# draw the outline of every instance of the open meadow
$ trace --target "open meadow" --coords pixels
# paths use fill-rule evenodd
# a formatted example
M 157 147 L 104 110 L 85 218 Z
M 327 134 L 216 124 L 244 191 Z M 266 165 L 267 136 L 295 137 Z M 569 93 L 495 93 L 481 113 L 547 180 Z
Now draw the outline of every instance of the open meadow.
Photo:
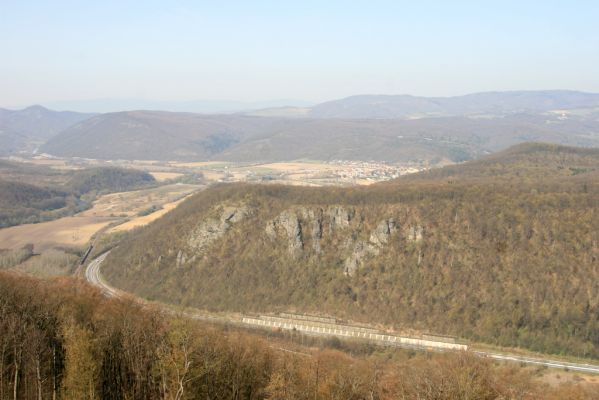
M 94 202 L 93 207 L 76 215 L 60 218 L 56 220 L 34 224 L 28 224 L 0 229 L 0 248 L 7 249 L 16 249 L 33 243 L 36 253 L 57 247 L 84 247 L 97 232 L 111 224 L 123 221 L 125 225 L 118 230 L 125 230 L 148 223 L 164 214 L 177 205 L 182 198 L 197 190 L 200 186 L 194 185 L 175 184 L 136 191 L 110 194 L 102 196 Z M 138 217 L 138 214 L 150 209 L 155 211 Z

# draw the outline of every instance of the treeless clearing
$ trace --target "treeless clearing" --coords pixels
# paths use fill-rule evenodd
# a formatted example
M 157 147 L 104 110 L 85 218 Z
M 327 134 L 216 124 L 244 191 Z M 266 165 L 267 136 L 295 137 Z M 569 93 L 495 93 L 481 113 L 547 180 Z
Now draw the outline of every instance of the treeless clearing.
M 272 181 L 272 183 L 293 186 L 297 186 L 316 187 L 320 187 L 324 185 L 320 184 L 319 184 L 313 181 L 307 182 L 289 179 L 290 180 L 279 179 L 275 181 Z
M 262 168 L 279 171 L 286 171 L 290 172 L 295 171 L 305 171 L 307 170 L 316 171 L 335 170 L 339 168 L 338 166 L 330 164 L 313 162 L 315 163 L 307 162 L 279 162 L 277 163 L 271 163 L 254 166 L 254 168 Z
M 124 223 L 116 226 L 110 229 L 108 233 L 131 230 L 131 229 L 148 224 L 153 221 L 159 218 L 165 214 L 179 205 L 184 199 L 185 198 L 169 203 L 163 205 L 163 208 L 151 214 L 135 218 Z
M 131 217 L 136 216 L 139 212 L 147 209 L 153 205 L 160 206 L 177 200 L 199 189 L 199 185 L 179 184 L 172 184 L 149 189 L 127 192 L 122 192 L 105 195 L 96 200 L 92 208 L 81 213 L 81 215 L 98 217 L 101 216 L 110 216 Z
M 225 177 L 226 174 L 222 172 L 212 171 L 202 171 L 203 174 L 205 178 L 209 180 L 216 181 Z
M 134 217 L 141 211 L 153 205 L 165 207 L 164 208 L 146 216 L 135 218 L 124 225 L 120 230 L 126 230 L 149 222 L 159 217 L 177 205 L 182 198 L 197 190 L 200 186 L 194 185 L 174 184 L 148 189 L 104 195 L 94 202 L 93 207 L 74 216 L 66 217 L 51 221 L 35 224 L 29 224 L 0 229 L 0 248 L 11 249 L 18 249 L 29 243 L 34 244 L 35 252 L 42 252 L 55 247 L 74 247 L 85 246 L 94 234 L 111 223 L 126 217 Z
M 81 216 L 70 216 L 51 221 L 35 224 L 29 224 L 11 227 L 0 230 L 0 248 L 11 249 L 17 249 L 22 247 L 27 244 L 32 243 L 36 252 L 44 251 L 57 246 L 72 247 L 84 246 L 96 232 L 116 220 L 116 218 Z
M 220 182 L 253 182 L 290 183 L 310 186 L 361 185 L 366 185 L 395 178 L 403 174 L 414 172 L 420 169 L 406 165 L 394 165 L 382 163 L 357 161 L 334 161 L 330 162 L 311 160 L 297 160 L 299 161 L 265 163 L 260 164 L 213 162 L 185 163 L 177 164 L 179 168 L 191 168 L 195 166 L 198 172 L 202 173 L 205 180 Z
M 207 161 L 203 162 L 169 162 L 169 165 L 177 167 L 184 167 L 191 168 L 204 167 L 208 167 L 225 166 L 230 165 L 230 163 L 221 161 Z
M 36 157 L 31 159 L 27 158 L 15 157 L 15 161 L 28 163 L 40 166 L 45 166 L 58 169 L 68 169 L 70 168 L 66 160 L 60 159 L 49 158 L 41 157 Z
M 177 178 L 184 175 L 182 173 L 170 172 L 156 172 L 150 171 L 149 173 L 158 181 L 160 182 L 168 180 Z

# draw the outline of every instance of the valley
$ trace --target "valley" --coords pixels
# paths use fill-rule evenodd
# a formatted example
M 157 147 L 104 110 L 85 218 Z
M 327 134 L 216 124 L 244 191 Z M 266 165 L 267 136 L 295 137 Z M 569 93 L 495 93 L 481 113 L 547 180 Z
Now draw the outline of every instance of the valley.
M 90 384 L 94 386 L 110 378 L 117 383 L 94 389 L 107 396 L 119 397 L 121 393 L 132 396 L 142 390 L 155 398 L 181 387 L 165 365 L 175 368 L 187 365 L 185 390 L 196 396 L 213 398 L 252 397 L 252 393 L 282 394 L 291 398 L 306 398 L 329 399 L 341 393 L 342 398 L 392 398 L 401 397 L 412 398 L 422 393 L 422 386 L 441 387 L 448 398 L 456 398 L 466 390 L 476 398 L 497 398 L 523 392 L 533 398 L 562 399 L 573 394 L 582 399 L 592 399 L 597 388 L 597 376 L 566 370 L 549 370 L 539 366 L 530 367 L 499 363 L 464 352 L 454 353 L 424 353 L 395 348 L 307 335 L 292 331 L 261 331 L 194 320 L 184 313 L 172 313 L 151 304 L 140 305 L 129 300 L 102 296 L 99 291 L 75 279 L 41 280 L 0 272 L 0 293 L 5 300 L 5 307 L 0 309 L 4 321 L 14 321 L 23 326 L 29 318 L 44 315 L 49 319 L 44 327 L 31 326 L 21 340 L 7 335 L 0 336 L 4 343 L 11 342 L 46 361 L 52 359 L 52 342 L 35 345 L 34 335 L 58 339 L 59 332 L 63 332 L 58 348 L 65 351 L 66 356 L 58 355 L 65 365 L 51 365 L 39 373 L 43 379 L 36 380 L 35 364 L 26 356 L 18 367 L 21 387 L 20 392 L 30 397 L 39 392 L 46 395 L 69 392 L 77 398 L 85 397 Z M 83 363 L 73 356 L 90 355 L 92 351 L 101 354 L 99 359 L 89 358 Z M 52 374 L 63 373 L 60 388 L 52 385 Z M 8 324 L 0 324 L 3 333 L 13 333 L 16 327 Z M 8 394 L 14 381 L 8 381 L 0 390 Z M 64 303 L 81 311 L 77 314 L 63 307 Z M 109 361 L 118 368 L 114 371 L 103 367 Z M 85 384 L 82 388 L 73 377 L 82 377 Z M 14 371 L 16 366 L 8 364 L 5 370 Z M 66 318 L 59 314 L 69 312 Z M 110 341 L 101 339 L 112 336 Z
M 31 224 L 26 224 L 0 229 L 0 249 L 15 251 L 32 244 L 35 253 L 64 252 L 78 254 L 102 235 L 123 232 L 146 225 L 162 216 L 179 205 L 188 196 L 211 185 L 238 182 L 257 182 L 265 184 L 285 184 L 305 186 L 332 186 L 367 185 L 392 179 L 403 174 L 417 172 L 421 166 L 413 165 L 398 165 L 369 162 L 336 161 L 332 162 L 304 161 L 260 164 L 221 162 L 198 162 L 194 163 L 147 161 L 108 161 L 37 156 L 33 157 L 11 157 L 8 161 L 12 167 L 4 172 L 6 179 L 16 178 L 37 184 L 49 178 L 52 184 L 64 174 L 91 168 L 119 168 L 146 172 L 156 179 L 157 184 L 147 189 L 111 193 L 99 195 L 88 208 L 72 215 L 58 216 L 53 220 Z M 28 171 L 26 175 L 17 171 Z
M 269 330 L 287 330 L 310 336 L 335 337 L 344 340 L 370 342 L 378 346 L 396 347 L 423 351 L 458 352 L 470 352 L 480 357 L 504 362 L 546 367 L 591 374 L 591 381 L 595 381 L 594 374 L 599 374 L 599 364 L 589 364 L 588 360 L 548 359 L 539 354 L 518 350 L 512 353 L 475 344 L 470 345 L 453 337 L 430 334 L 422 334 L 418 336 L 402 337 L 400 332 L 385 330 L 366 324 L 352 325 L 332 317 L 286 313 L 275 315 L 246 315 L 235 313 L 211 313 L 199 310 L 174 308 L 158 303 L 150 303 L 142 299 L 134 298 L 135 301 L 146 307 L 152 305 L 163 308 L 167 314 L 214 323 Z M 132 298 L 130 294 L 115 288 L 108 284 L 101 274 L 100 269 L 102 263 L 108 254 L 108 251 L 90 262 L 85 271 L 86 280 L 99 288 L 110 298 Z
M 35 251 L 42 252 L 54 248 L 63 248 L 80 249 L 84 247 L 100 232 L 125 231 L 149 223 L 177 205 L 184 197 L 200 189 L 200 185 L 173 184 L 139 191 L 114 193 L 101 196 L 93 202 L 92 207 L 75 215 L 59 218 L 55 220 L 33 224 L 27 224 L 0 229 L 0 242 L 3 249 L 18 249 L 33 243 Z
M 2 47 L 0 70 L 0 400 L 599 400 L 599 23 L 599 2 L 542 2 L 372 2 L 246 2 L 69 2 L 57 0 L 36 2 L 4 1 L 0 7 Z
M 421 162 L 392 163 L 371 161 L 347 160 L 320 161 L 316 160 L 291 160 L 283 162 L 270 162 L 266 163 L 246 162 L 214 161 L 192 162 L 144 160 L 107 160 L 61 158 L 43 155 L 32 157 L 11 157 L 16 162 L 38 166 L 51 166 L 51 168 L 68 170 L 89 167 L 118 167 L 142 170 L 149 173 L 159 182 L 201 182 L 207 184 L 241 182 L 273 183 L 314 186 L 333 186 L 366 185 L 393 179 L 406 174 L 418 172 L 430 168 L 429 164 Z
M 589 336 L 578 339 L 547 335 L 546 344 L 508 326 L 497 336 L 497 326 L 479 313 L 489 307 L 489 316 L 504 312 L 497 296 L 481 301 L 496 290 L 500 297 L 516 291 L 522 299 L 522 288 L 504 286 L 503 279 L 513 274 L 526 281 L 527 274 L 510 268 L 520 262 L 538 269 L 537 247 L 557 260 L 568 260 L 566 232 L 576 230 L 592 241 L 595 210 L 592 200 L 596 188 L 592 179 L 599 167 L 596 151 L 541 144 L 526 144 L 468 163 L 417 173 L 417 167 L 363 162 L 327 162 L 305 161 L 242 165 L 226 162 L 183 162 L 74 160 L 39 157 L 22 162 L 36 167 L 49 164 L 61 170 L 110 167 L 136 169 L 161 178 L 155 186 L 139 190 L 102 194 L 88 209 L 74 215 L 43 223 L 17 226 L 0 230 L 1 247 L 15 252 L 32 243 L 35 253 L 62 252 L 80 254 L 90 242 L 100 244 L 96 252 L 116 246 L 106 263 L 106 279 L 118 287 L 152 301 L 219 312 L 251 313 L 288 311 L 323 312 L 357 322 L 379 325 L 411 336 L 430 331 L 506 347 L 519 346 L 537 351 L 593 358 L 596 351 Z M 470 309 L 474 301 L 468 297 L 436 310 L 431 304 L 444 301 L 461 285 L 479 281 L 492 286 L 478 299 L 478 310 Z M 502 215 L 492 228 L 493 236 L 484 240 L 484 225 L 479 219 L 488 215 Z M 528 283 L 530 289 L 550 285 L 568 290 L 540 269 L 536 270 L 545 283 Z M 499 274 L 482 254 L 495 254 L 506 269 Z M 576 228 L 561 223 L 561 238 L 550 228 L 565 217 L 577 224 Z M 589 241 L 587 262 L 594 263 L 596 249 Z M 507 195 L 519 206 L 509 211 L 505 207 Z M 378 296 L 382 291 L 399 306 L 395 307 Z M 537 175 L 553 177 L 545 182 L 531 183 Z M 451 307 L 457 307 L 463 317 L 476 319 L 456 319 Z M 521 318 L 539 320 L 523 308 Z M 593 300 L 581 298 L 581 304 L 595 307 Z M 467 275 L 475 268 L 479 270 L 477 280 Z M 502 278 L 502 287 L 493 287 L 492 280 Z M 144 264 L 143 270 L 128 260 L 133 258 Z M 27 258 L 14 269 L 26 270 Z M 170 247 L 165 248 L 162 239 L 169 236 Z M 503 257 L 504 248 L 511 248 L 509 258 Z M 393 289 L 387 282 L 401 282 Z M 568 282 L 579 282 L 574 274 Z M 542 293 L 533 292 L 531 301 Z
M 108 216 L 104 217 L 82 216 L 74 215 L 76 216 L 65 217 L 52 221 L 33 224 L 27 224 L 0 229 L 0 242 L 3 249 L 9 249 L 14 250 L 19 249 L 29 244 L 33 244 L 35 252 L 43 252 L 55 248 L 65 248 L 80 249 L 86 246 L 95 234 L 118 220 L 118 218 Z
M 324 343 L 349 352 L 366 348 L 397 355 L 415 351 L 433 359 L 472 357 L 495 369 L 519 368 L 518 374 L 535 374 L 534 385 L 593 387 L 599 358 L 597 284 L 597 177 L 599 173 L 596 98 L 574 93 L 501 93 L 506 103 L 498 109 L 486 108 L 484 93 L 471 99 L 429 100 L 385 96 L 349 98 L 296 111 L 269 110 L 223 115 L 137 111 L 91 115 L 63 114 L 37 108 L 40 124 L 57 124 L 58 129 L 41 138 L 34 127 L 0 161 L 0 222 L 0 269 L 20 276 L 46 280 L 82 277 L 115 301 L 126 301 L 169 318 L 181 318 L 260 336 L 278 336 L 277 351 L 299 357 L 312 357 L 305 343 Z M 8 122 L 9 135 L 21 122 L 10 111 Z M 551 371 L 566 371 L 562 382 Z M 546 100 L 539 107 L 536 95 Z M 88 254 L 87 266 L 79 263 Z
M 103 271 L 108 282 L 145 299 L 217 312 L 320 312 L 359 322 L 452 335 L 499 346 L 520 347 L 539 352 L 595 358 L 597 353 L 594 335 L 596 300 L 586 294 L 595 293 L 594 264 L 596 260 L 596 183 L 594 177 L 599 167 L 597 151 L 530 143 L 481 160 L 424 173 L 403 176 L 397 180 L 363 187 L 306 187 L 242 183 L 216 186 L 198 193 L 148 227 L 124 238 L 108 257 Z M 564 326 L 576 326 L 575 333 L 564 335 Z M 546 293 L 548 287 L 565 297 Z M 563 316 L 559 321 L 550 316 L 556 313 Z M 538 174 L 548 178 L 536 181 Z M 575 297 L 575 302 L 560 300 Z
M 323 312 L 357 322 L 381 325 L 414 336 L 430 331 L 503 346 L 520 346 L 536 351 L 594 357 L 595 349 L 590 335 L 566 338 L 548 335 L 544 343 L 508 325 L 498 337 L 497 325 L 480 314 L 487 306 L 489 315 L 506 312 L 498 299 L 510 292 L 536 299 L 543 284 L 566 290 L 540 263 L 540 248 L 562 266 L 571 253 L 565 249 L 575 240 L 563 234 L 575 230 L 592 241 L 584 244 L 589 254 L 578 261 L 578 269 L 596 259 L 592 227 L 595 220 L 593 177 L 599 169 L 595 150 L 528 143 L 478 161 L 417 173 L 416 167 L 360 162 L 322 162 L 308 161 L 238 165 L 226 162 L 135 162 L 36 158 L 25 161 L 36 167 L 50 162 L 62 170 L 112 167 L 137 169 L 162 178 L 158 185 L 140 190 L 103 194 L 88 209 L 74 215 L 43 223 L 17 226 L 0 230 L 1 247 L 15 251 L 33 243 L 34 252 L 82 252 L 89 243 L 99 243 L 95 252 L 116 247 L 107 261 L 106 279 L 121 288 L 149 300 L 219 312 L 280 312 L 284 311 Z M 480 281 L 483 286 L 476 302 L 469 297 L 459 300 L 452 294 L 462 285 Z M 526 272 L 512 269 L 519 262 L 534 267 L 544 283 L 530 281 Z M 539 309 L 533 317 L 528 302 L 520 317 L 538 325 Z M 512 282 L 525 281 L 534 292 L 526 295 L 519 286 L 505 286 L 505 279 Z M 505 270 L 497 271 L 486 254 L 496 256 Z M 561 238 L 552 227 L 567 217 L 576 227 L 561 222 Z M 502 216 L 487 228 L 482 220 L 493 214 Z M 594 301 L 581 297 L 579 306 L 595 307 Z M 383 291 L 398 307 L 378 297 Z M 581 287 L 576 274 L 567 281 Z M 552 179 L 532 183 L 537 175 Z M 515 208 L 505 209 L 508 195 Z M 449 298 L 453 303 L 436 309 Z M 485 228 L 494 235 L 485 240 Z M 468 275 L 477 268 L 477 278 Z M 161 241 L 168 236 L 169 248 Z M 501 287 L 491 283 L 500 278 Z M 400 282 L 392 288 L 388 282 Z M 572 307 L 557 303 L 554 307 Z
M 303 357 L 314 350 L 291 344 L 320 341 L 351 349 L 369 345 L 387 352 L 417 351 L 432 357 L 461 357 L 464 352 L 498 368 L 511 364 L 524 373 L 534 370 L 535 382 L 560 388 L 571 385 L 592 390 L 599 370 L 594 332 L 596 302 L 583 294 L 595 292 L 594 279 L 581 280 L 580 273 L 593 278 L 596 255 L 596 175 L 599 170 L 597 150 L 538 143 L 525 143 L 477 160 L 440 167 L 418 162 L 397 163 L 337 160 L 328 161 L 300 160 L 269 163 L 217 161 L 202 162 L 105 160 L 43 156 L 9 158 L 3 176 L 37 185 L 73 185 L 93 191 L 86 209 L 54 220 L 0 229 L 0 264 L 5 270 L 46 279 L 85 275 L 86 280 L 111 298 L 139 304 L 143 309 L 261 336 L 282 335 L 277 351 Z M 92 171 L 130 171 L 130 176 L 152 176 L 151 183 L 125 190 L 118 184 L 102 190 L 104 177 Z M 78 261 L 91 243 L 91 259 L 83 270 Z M 576 301 L 565 303 L 544 292 L 548 288 Z M 566 264 L 572 266 L 564 279 L 556 279 Z M 526 265 L 531 271 L 520 270 L 516 265 Z M 565 336 L 566 326 L 577 327 Z

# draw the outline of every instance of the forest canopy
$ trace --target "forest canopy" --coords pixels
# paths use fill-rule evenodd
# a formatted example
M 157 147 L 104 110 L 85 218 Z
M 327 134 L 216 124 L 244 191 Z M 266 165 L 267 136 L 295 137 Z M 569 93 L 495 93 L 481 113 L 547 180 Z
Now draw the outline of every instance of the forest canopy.
M 155 183 L 155 179 L 147 172 L 130 169 L 111 167 L 99 167 L 63 172 L 20 163 L 1 161 L 0 166 L 0 228 L 25 223 L 34 223 L 54 219 L 81 211 L 89 207 L 98 194 L 130 190 L 147 186 Z
M 319 400 L 332 399 L 381 400 L 402 398 L 441 399 L 592 399 L 596 386 L 569 384 L 551 388 L 536 379 L 542 370 L 535 371 L 514 366 L 500 366 L 469 354 L 416 354 L 408 351 L 376 349 L 354 356 L 328 348 L 326 341 L 312 341 L 309 348 L 294 344 L 277 332 L 260 335 L 225 327 L 211 327 L 192 321 L 166 315 L 127 301 L 106 298 L 99 291 L 74 278 L 46 281 L 0 272 L 0 399 L 126 399 L 137 400 L 168 399 L 240 399 Z
M 471 163 L 453 167 L 448 181 L 442 170 L 363 188 L 314 188 L 273 185 L 222 185 L 196 194 L 165 217 L 127 237 L 107 258 L 102 268 L 109 283 L 153 300 L 217 311 L 266 312 L 286 311 L 319 312 L 356 321 L 383 324 L 399 330 L 413 330 L 446 334 L 503 346 L 521 347 L 542 352 L 599 358 L 599 182 L 593 176 L 599 164 L 598 151 L 535 144 L 508 150 L 504 154 L 481 160 L 483 172 L 471 180 Z M 222 222 L 228 214 L 234 222 L 239 215 L 239 223 Z M 536 179 L 544 169 L 544 179 Z

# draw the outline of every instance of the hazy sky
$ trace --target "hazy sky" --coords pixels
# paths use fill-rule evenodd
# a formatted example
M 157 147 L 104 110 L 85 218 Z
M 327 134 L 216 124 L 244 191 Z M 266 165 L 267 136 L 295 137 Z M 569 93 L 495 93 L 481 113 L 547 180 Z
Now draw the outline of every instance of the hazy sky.
M 318 101 L 365 93 L 432 95 L 453 95 L 479 91 L 521 89 L 571 89 L 599 92 L 599 1 L 398 1 L 334 1 L 330 0 L 310 1 L 127 1 L 53 1 L 0 0 L 0 106 L 14 106 L 63 100 L 110 98 L 133 98 L 163 100 L 223 99 L 247 101 L 285 98 Z

